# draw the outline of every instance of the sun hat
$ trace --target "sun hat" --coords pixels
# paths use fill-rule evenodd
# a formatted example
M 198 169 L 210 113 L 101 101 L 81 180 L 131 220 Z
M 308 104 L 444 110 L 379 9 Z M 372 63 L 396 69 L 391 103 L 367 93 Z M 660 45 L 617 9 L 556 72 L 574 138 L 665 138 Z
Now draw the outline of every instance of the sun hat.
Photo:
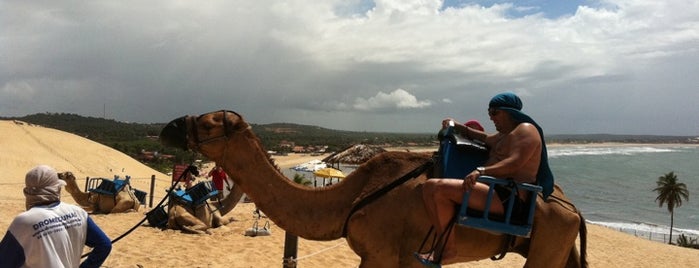
M 25 177 L 25 187 L 23 191 L 26 199 L 26 208 L 28 209 L 39 204 L 43 204 L 51 202 L 60 201 L 60 195 L 61 187 L 65 186 L 66 182 L 59 179 L 56 171 L 52 168 L 46 165 L 39 165 L 28 172 Z

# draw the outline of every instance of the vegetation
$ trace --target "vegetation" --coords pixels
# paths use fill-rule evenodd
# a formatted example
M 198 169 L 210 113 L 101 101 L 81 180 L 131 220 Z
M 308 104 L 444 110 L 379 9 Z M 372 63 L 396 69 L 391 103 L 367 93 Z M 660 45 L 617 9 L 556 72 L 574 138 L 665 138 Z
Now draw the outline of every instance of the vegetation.
M 689 197 L 689 193 L 685 184 L 677 182 L 677 176 L 672 172 L 668 173 L 659 177 L 656 183 L 657 187 L 652 190 L 658 193 L 656 200 L 661 208 L 665 203 L 671 216 L 670 229 L 668 244 L 672 244 L 672 234 L 674 222 L 674 208 L 682 206 L 682 200 L 688 201 Z
M 683 234 L 682 234 L 678 237 L 677 241 L 677 245 L 683 247 L 698 249 L 699 249 L 699 243 L 697 238 L 692 238 L 688 237 Z
M 195 153 L 162 146 L 158 140 L 158 136 L 165 123 L 142 124 L 121 122 L 113 120 L 62 113 L 44 113 L 18 117 L 0 118 L 4 120 L 18 120 L 75 134 L 108 146 L 140 160 L 145 164 L 162 172 L 169 172 L 175 163 L 192 163 L 201 156 Z M 435 145 L 435 134 L 387 133 L 340 131 L 313 126 L 281 123 L 263 125 L 251 124 L 253 130 L 267 149 L 280 152 L 290 152 L 292 148 L 279 146 L 284 141 L 289 141 L 298 146 L 323 146 L 328 151 L 336 151 L 358 143 L 386 146 L 420 145 L 424 146 Z M 173 156 L 171 157 L 156 157 L 145 159 L 142 155 L 147 152 L 155 153 L 159 156 Z
M 20 117 L 0 117 L 3 120 L 17 120 L 60 130 L 78 135 L 108 146 L 140 160 L 147 165 L 164 173 L 169 172 L 174 163 L 182 164 L 191 163 L 202 156 L 195 153 L 162 146 L 158 140 L 158 136 L 165 123 L 152 123 L 148 124 L 120 122 L 115 120 L 83 116 L 65 113 L 43 113 Z M 251 124 L 252 128 L 267 150 L 283 153 L 291 152 L 292 148 L 289 144 L 306 147 L 315 146 L 322 147 L 328 152 L 338 151 L 355 144 L 377 145 L 382 147 L 401 146 L 437 146 L 436 134 L 438 130 L 433 133 L 408 133 L 362 132 L 333 130 L 314 126 L 285 123 L 276 123 L 272 124 Z M 559 135 L 547 136 L 547 142 L 552 143 L 630 142 L 642 142 L 651 143 L 674 142 L 697 143 L 697 137 L 606 135 Z M 144 155 L 150 153 L 155 155 Z
M 304 174 L 295 173 L 293 179 L 294 182 L 301 185 L 305 186 L 309 186 L 313 183 L 312 182 L 310 179 L 306 178 Z

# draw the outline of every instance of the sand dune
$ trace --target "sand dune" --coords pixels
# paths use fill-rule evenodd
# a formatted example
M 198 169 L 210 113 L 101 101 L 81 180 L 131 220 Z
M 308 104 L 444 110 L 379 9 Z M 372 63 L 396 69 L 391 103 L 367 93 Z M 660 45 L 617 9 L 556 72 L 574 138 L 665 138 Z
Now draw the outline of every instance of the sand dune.
M 86 177 L 109 177 L 130 175 L 136 189 L 149 189 L 151 175 L 156 177 L 156 202 L 163 197 L 165 188 L 169 185 L 170 178 L 117 151 L 78 136 L 52 129 L 11 121 L 0 121 L 0 170 L 2 174 L 0 196 L 0 230 L 4 233 L 15 215 L 24 210 L 24 198 L 22 194 L 25 173 L 31 168 L 39 164 L 48 164 L 60 171 L 68 170 L 75 173 L 79 184 L 84 182 Z M 255 220 L 253 216 L 254 204 L 245 203 L 238 206 L 231 214 L 238 220 L 229 225 L 215 229 L 211 235 L 191 235 L 169 230 L 161 230 L 145 226 L 140 227 L 114 245 L 112 253 L 103 266 L 108 267 L 282 267 L 284 232 L 271 222 L 272 236 L 244 237 L 245 230 L 251 227 Z M 667 245 L 638 238 L 599 226 L 589 225 L 588 260 L 591 267 L 699 267 L 699 251 Z M 349 248 L 343 239 L 322 242 L 300 239 L 298 267 L 357 267 L 359 259 Z M 119 236 L 143 219 L 145 208 L 141 212 L 92 216 L 112 240 Z M 465 264 L 454 264 L 446 267 L 521 267 L 525 260 L 516 254 L 509 254 L 504 260 L 495 262 L 487 260 Z M 279 167 L 286 168 L 316 158 L 304 155 L 292 155 L 275 158 Z M 64 192 L 62 198 L 64 202 L 75 203 L 71 196 Z M 267 219 L 263 218 L 258 224 L 263 225 Z

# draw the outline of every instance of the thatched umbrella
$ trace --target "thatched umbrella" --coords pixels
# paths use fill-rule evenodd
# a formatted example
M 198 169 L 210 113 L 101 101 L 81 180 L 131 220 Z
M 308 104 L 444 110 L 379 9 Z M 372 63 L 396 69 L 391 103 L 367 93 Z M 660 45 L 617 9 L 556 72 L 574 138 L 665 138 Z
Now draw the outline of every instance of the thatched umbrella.
M 358 165 L 363 163 L 380 153 L 386 152 L 386 150 L 378 146 L 374 146 L 362 144 L 357 144 L 348 147 L 341 151 L 335 153 L 323 159 L 323 163 L 324 162 L 331 164 L 331 167 L 334 163 L 341 164 L 339 163 Z

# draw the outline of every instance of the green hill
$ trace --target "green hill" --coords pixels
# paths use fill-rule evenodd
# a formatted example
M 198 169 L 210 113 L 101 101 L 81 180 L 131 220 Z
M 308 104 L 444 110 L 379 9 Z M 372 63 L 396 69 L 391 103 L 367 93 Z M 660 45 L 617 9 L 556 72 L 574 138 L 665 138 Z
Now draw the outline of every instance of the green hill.
M 4 120 L 18 120 L 64 131 L 78 135 L 106 145 L 141 160 L 148 165 L 162 171 L 169 169 L 174 162 L 181 163 L 190 163 L 199 156 L 194 153 L 163 147 L 158 140 L 158 135 L 166 123 L 157 123 L 149 124 L 121 122 L 109 119 L 82 116 L 74 114 L 60 113 L 42 113 L 18 117 L 0 117 Z M 403 133 L 361 132 L 332 130 L 316 126 L 282 123 L 272 124 L 251 124 L 253 130 L 260 139 L 267 150 L 281 152 L 289 152 L 294 148 L 287 145 L 321 148 L 328 152 L 337 151 L 357 143 L 376 145 L 387 147 L 396 146 L 437 146 L 436 133 Z M 576 144 L 610 142 L 643 143 L 699 143 L 698 137 L 680 136 L 627 135 L 594 134 L 582 135 L 552 135 L 546 137 L 548 143 L 571 143 Z M 173 157 L 167 159 L 153 158 L 144 158 L 142 154 L 155 152 L 159 155 L 168 155 Z
M 0 117 L 3 120 L 17 120 L 60 130 L 78 135 L 100 143 L 120 151 L 141 160 L 148 165 L 159 170 L 164 171 L 171 167 L 173 162 L 180 163 L 190 163 L 199 156 L 194 153 L 163 147 L 158 140 L 158 135 L 166 123 L 159 123 L 149 124 L 121 122 L 109 119 L 82 116 L 74 114 L 60 113 L 42 113 L 18 117 Z M 435 134 L 417 134 L 383 133 L 341 131 L 306 125 L 283 123 L 274 124 L 251 124 L 254 131 L 261 140 L 267 150 L 282 152 L 290 152 L 293 148 L 279 145 L 290 143 L 297 146 L 323 148 L 327 151 L 336 151 L 354 144 L 359 143 L 387 146 L 421 145 L 426 146 L 435 145 Z M 164 159 L 155 158 L 146 160 L 142 154 L 155 152 L 159 155 L 172 155 L 172 158 Z

